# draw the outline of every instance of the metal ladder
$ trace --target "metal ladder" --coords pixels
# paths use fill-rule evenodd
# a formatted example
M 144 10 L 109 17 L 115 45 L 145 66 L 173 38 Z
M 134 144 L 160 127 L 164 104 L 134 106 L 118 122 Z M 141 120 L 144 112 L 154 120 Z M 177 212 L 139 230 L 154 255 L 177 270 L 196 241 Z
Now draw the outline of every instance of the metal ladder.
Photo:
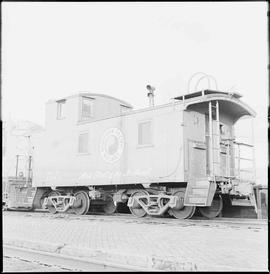
M 216 175 L 220 175 L 220 132 L 219 127 L 220 129 L 219 112 L 219 102 L 215 100 L 215 106 L 210 100 L 209 105 L 208 111 L 209 123 L 209 146 L 210 144 L 209 151 L 209 159 L 210 175 L 214 176 Z M 215 112 L 215 119 L 213 119 L 213 115 Z M 213 120 L 215 120 L 215 123 L 213 123 Z

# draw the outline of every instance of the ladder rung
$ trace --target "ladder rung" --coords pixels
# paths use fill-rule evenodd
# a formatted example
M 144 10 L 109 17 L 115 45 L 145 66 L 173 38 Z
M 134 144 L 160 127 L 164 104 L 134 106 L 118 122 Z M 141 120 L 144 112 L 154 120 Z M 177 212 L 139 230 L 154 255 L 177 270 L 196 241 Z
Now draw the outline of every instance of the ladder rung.
M 237 159 L 243 160 L 254 161 L 253 159 L 240 157 L 236 156 L 234 157 Z
M 253 172 L 252 170 L 244 169 L 240 169 L 240 173 L 242 171 L 250 173 L 254 173 Z
M 233 143 L 239 146 L 240 145 L 249 146 L 247 147 L 252 147 L 253 149 L 254 146 L 249 144 L 237 142 L 235 142 Z
M 207 198 L 208 195 L 204 195 L 194 194 L 190 194 L 189 193 L 188 198 L 203 198 L 203 199 Z

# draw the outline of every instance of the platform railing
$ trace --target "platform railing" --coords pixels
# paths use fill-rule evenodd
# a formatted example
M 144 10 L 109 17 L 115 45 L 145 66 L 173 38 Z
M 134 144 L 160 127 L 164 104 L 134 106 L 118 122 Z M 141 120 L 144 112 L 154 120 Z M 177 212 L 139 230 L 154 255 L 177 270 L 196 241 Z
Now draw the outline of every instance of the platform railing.
M 241 142 L 234 141 L 233 144 L 234 144 L 235 152 L 235 161 L 236 167 L 234 168 L 235 174 L 238 180 L 241 181 L 250 181 L 255 182 L 255 166 L 254 151 L 254 147 L 253 145 Z M 242 147 L 249 148 L 252 150 L 252 155 L 250 158 L 244 157 L 243 156 L 241 153 L 241 148 L 244 148 Z M 251 167 L 243 167 L 243 162 L 251 162 Z M 247 177 L 242 175 L 245 174 L 250 174 L 249 178 L 247 180 Z

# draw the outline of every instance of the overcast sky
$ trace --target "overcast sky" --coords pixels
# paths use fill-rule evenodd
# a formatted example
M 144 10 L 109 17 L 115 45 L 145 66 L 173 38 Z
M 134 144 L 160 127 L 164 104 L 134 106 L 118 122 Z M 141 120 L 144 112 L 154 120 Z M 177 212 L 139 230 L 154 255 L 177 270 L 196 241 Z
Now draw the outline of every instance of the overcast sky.
M 257 147 L 256 155 L 263 161 L 259 165 L 267 166 L 267 126 L 268 82 L 267 7 L 267 2 L 203 2 L 163 2 L 151 3 L 143 2 L 95 3 L 91 2 L 73 3 L 42 2 L 38 3 L 2 2 L 2 120 L 9 117 L 29 120 L 44 126 L 45 116 L 45 102 L 51 99 L 56 99 L 82 91 L 104 93 L 130 102 L 137 109 L 148 105 L 145 85 L 150 84 L 156 87 L 156 95 L 155 100 L 157 104 L 167 103 L 171 97 L 186 93 L 188 89 L 188 82 L 193 73 L 200 72 L 211 74 L 215 78 L 219 89 L 223 91 L 237 91 L 243 95 L 243 100 L 257 112 L 255 123 L 255 140 Z M 206 81 L 202 81 L 200 87 L 207 85 Z M 194 82 L 190 89 L 195 88 Z

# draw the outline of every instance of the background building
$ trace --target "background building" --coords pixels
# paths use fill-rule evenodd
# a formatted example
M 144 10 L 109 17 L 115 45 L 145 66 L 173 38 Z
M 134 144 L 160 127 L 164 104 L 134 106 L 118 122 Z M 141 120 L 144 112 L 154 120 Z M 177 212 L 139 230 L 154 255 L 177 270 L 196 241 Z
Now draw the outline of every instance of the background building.
M 2 128 L 2 168 L 3 172 L 2 175 L 3 179 L 4 179 L 10 176 L 16 176 L 27 177 L 32 175 L 29 172 L 29 156 L 32 156 L 33 150 L 34 149 L 36 140 L 40 134 L 44 131 L 43 127 L 37 124 L 30 121 L 24 120 L 14 120 L 10 119 L 6 121 L 3 121 Z

